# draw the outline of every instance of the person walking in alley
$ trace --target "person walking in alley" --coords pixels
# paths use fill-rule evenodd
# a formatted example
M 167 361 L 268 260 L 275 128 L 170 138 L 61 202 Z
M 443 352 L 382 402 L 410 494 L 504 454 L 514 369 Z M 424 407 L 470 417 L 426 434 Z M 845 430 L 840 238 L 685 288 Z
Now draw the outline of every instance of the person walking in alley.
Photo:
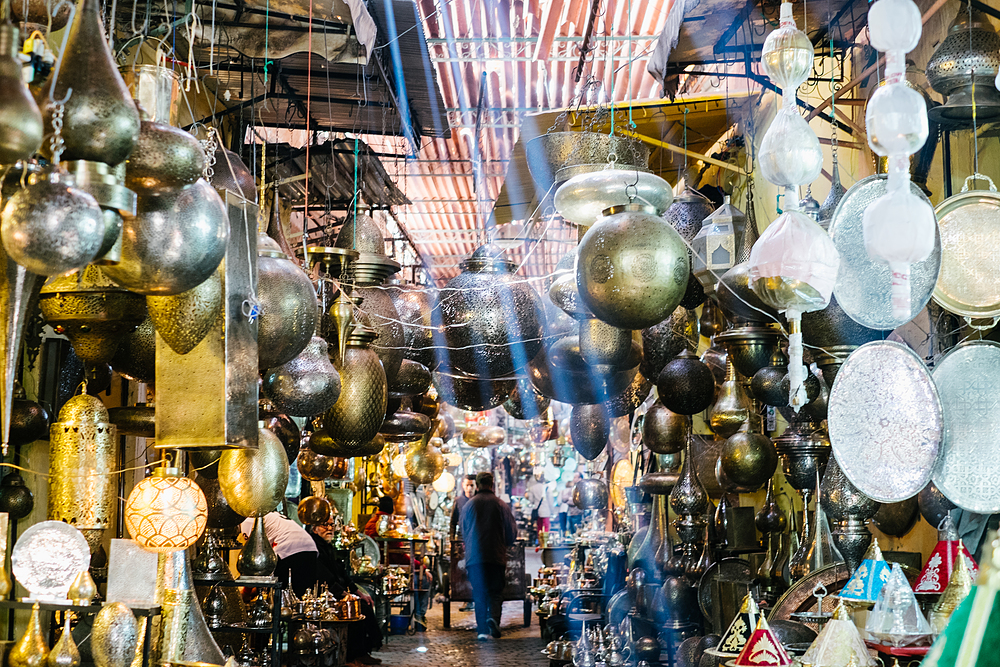
M 465 561 L 468 578 L 472 586 L 478 637 L 479 641 L 487 641 L 490 635 L 499 639 L 502 605 L 502 594 L 505 584 L 507 548 L 514 543 L 517 529 L 514 517 L 508 505 L 494 494 L 494 478 L 491 472 L 482 472 L 476 476 L 476 493 L 464 506 L 460 520 L 465 547 Z

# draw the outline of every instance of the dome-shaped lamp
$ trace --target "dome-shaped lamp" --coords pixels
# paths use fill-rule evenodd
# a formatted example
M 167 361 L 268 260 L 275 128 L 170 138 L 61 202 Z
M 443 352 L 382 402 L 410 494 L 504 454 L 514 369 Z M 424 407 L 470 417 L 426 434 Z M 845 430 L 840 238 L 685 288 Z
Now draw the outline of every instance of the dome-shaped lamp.
M 130 493 L 125 506 L 125 523 L 134 540 L 146 550 L 164 553 L 186 549 L 197 541 L 206 527 L 208 512 L 207 502 L 204 494 L 195 482 L 179 475 L 179 470 L 175 468 L 157 467 L 151 476 L 140 481 Z

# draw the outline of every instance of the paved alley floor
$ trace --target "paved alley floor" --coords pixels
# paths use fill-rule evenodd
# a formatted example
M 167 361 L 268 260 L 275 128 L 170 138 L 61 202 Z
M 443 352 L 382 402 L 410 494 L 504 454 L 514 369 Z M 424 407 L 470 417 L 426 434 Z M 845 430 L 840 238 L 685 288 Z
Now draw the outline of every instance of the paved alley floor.
M 549 661 L 541 652 L 544 646 L 539 634 L 537 619 L 533 614 L 531 627 L 523 627 L 523 603 L 514 601 L 504 603 L 501 629 L 502 637 L 484 642 L 477 641 L 474 612 L 457 612 L 462 603 L 453 603 L 451 609 L 451 629 L 443 629 L 442 604 L 436 603 L 427 612 L 428 632 L 411 635 L 393 635 L 380 651 L 372 654 L 382 660 L 385 667 L 547 667 Z

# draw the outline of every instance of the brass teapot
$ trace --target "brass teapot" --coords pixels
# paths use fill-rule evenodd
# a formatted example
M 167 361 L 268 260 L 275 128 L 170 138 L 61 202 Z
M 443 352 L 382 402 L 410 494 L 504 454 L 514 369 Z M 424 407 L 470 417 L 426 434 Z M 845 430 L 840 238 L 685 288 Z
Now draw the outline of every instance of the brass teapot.
M 340 600 L 335 603 L 337 620 L 346 621 L 358 620 L 361 618 L 360 597 L 349 592 Z

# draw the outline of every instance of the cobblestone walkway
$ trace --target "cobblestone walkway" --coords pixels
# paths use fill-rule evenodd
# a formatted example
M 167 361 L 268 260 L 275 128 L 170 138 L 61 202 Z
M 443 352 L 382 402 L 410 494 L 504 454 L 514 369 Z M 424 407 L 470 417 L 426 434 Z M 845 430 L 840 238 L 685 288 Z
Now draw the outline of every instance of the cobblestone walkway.
M 462 603 L 453 603 L 451 609 L 451 629 L 443 630 L 442 605 L 435 603 L 427 613 L 429 631 L 411 636 L 393 635 L 381 651 L 372 654 L 382 659 L 384 667 L 547 667 L 549 660 L 539 652 L 545 647 L 539 636 L 538 618 L 533 616 L 531 627 L 523 628 L 523 603 L 514 601 L 504 603 L 501 628 L 503 637 L 485 642 L 477 642 L 474 612 L 457 612 Z

